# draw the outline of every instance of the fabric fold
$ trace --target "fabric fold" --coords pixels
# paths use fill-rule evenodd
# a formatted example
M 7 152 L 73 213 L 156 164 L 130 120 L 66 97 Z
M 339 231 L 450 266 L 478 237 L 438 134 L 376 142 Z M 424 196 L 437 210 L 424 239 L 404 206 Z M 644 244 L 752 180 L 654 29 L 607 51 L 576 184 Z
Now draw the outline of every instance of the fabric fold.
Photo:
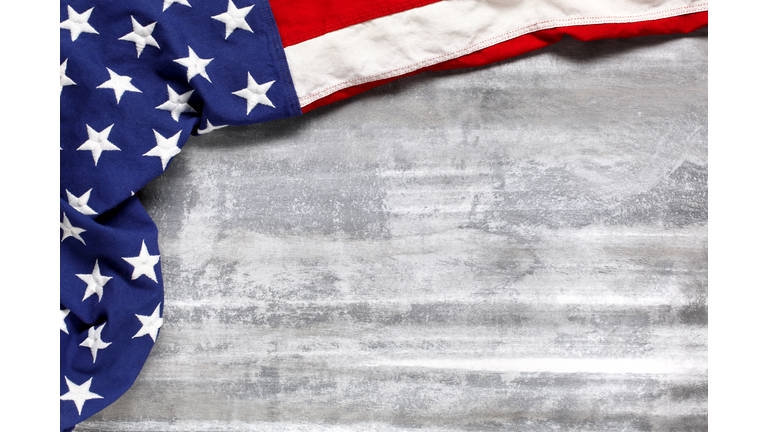
M 60 406 L 61 430 L 67 430 L 117 400 L 133 384 L 159 334 L 163 318 L 163 290 L 157 229 L 134 193 L 167 169 L 192 133 L 205 133 L 221 127 L 262 122 L 301 114 L 277 29 L 267 1 L 239 1 L 136 0 L 128 3 L 91 0 L 61 1 L 60 68 L 60 224 L 62 232 L 60 255 L 60 306 L 62 318 L 60 337 Z
M 293 16 L 290 2 L 273 0 L 279 7 L 277 24 L 268 0 L 132 0 L 128 3 L 97 0 L 60 0 L 60 316 L 60 429 L 68 430 L 118 399 L 133 384 L 160 333 L 163 322 L 163 283 L 157 228 L 135 194 L 169 167 L 190 136 L 207 133 L 229 125 L 244 125 L 291 117 L 397 78 L 426 70 L 485 65 L 554 43 L 566 34 L 585 40 L 692 31 L 706 24 L 707 3 L 688 0 L 557 1 L 395 0 L 319 2 Z M 291 35 L 286 49 L 280 34 Z

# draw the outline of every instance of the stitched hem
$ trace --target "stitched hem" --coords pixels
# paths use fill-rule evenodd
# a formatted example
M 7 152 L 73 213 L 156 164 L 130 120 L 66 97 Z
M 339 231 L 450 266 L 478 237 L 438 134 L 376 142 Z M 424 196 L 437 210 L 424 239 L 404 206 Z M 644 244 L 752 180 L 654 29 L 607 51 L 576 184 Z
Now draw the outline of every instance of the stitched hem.
M 463 48 L 428 59 L 377 74 L 341 82 L 314 92 L 299 99 L 301 108 L 342 89 L 370 82 L 393 77 L 469 54 L 499 43 L 533 32 L 559 27 L 566 27 L 579 25 L 628 23 L 648 20 L 648 21 L 699 12 L 708 11 L 708 3 L 681 7 L 651 13 L 636 15 L 618 16 L 582 17 L 577 18 L 557 19 L 542 21 L 509 31 Z

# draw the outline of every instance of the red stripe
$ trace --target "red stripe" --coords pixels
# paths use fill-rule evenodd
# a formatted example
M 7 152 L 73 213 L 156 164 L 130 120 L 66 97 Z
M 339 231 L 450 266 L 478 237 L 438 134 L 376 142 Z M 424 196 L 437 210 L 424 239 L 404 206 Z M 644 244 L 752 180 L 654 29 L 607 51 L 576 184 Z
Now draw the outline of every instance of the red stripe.
M 370 20 L 397 13 L 440 1 L 440 0 L 295 0 L 269 0 L 284 48 L 346 27 Z
M 615 38 L 626 38 L 639 36 L 688 33 L 707 26 L 708 22 L 708 11 L 650 21 L 631 23 L 587 25 L 555 28 L 527 34 L 464 56 L 435 65 L 423 68 L 403 75 L 367 83 L 343 89 L 307 105 L 301 109 L 305 113 L 321 106 L 345 99 L 404 76 L 412 75 L 426 71 L 434 71 L 459 68 L 481 66 L 507 59 L 554 44 L 567 35 L 581 41 Z

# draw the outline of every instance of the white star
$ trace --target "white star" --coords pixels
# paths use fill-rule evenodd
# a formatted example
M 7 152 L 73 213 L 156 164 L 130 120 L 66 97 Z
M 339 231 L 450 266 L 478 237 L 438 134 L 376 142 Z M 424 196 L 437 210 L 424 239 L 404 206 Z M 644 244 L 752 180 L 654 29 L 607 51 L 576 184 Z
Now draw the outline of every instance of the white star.
M 142 156 L 155 156 L 160 158 L 164 171 L 170 159 L 181 152 L 177 145 L 181 131 L 169 138 L 165 138 L 153 129 L 157 145 Z
M 110 79 L 101 84 L 96 88 L 108 88 L 114 90 L 117 102 L 118 104 L 122 96 L 125 91 L 143 93 L 131 83 L 132 78 L 128 76 L 122 76 L 112 71 L 110 68 L 106 68 L 110 75 Z
M 71 193 L 67 190 L 65 190 L 68 198 L 68 203 L 76 210 L 85 215 L 96 215 L 97 213 L 88 206 L 88 203 L 92 189 L 89 190 L 79 197 L 77 197 Z
M 141 55 L 146 45 L 148 45 L 160 48 L 157 42 L 152 35 L 156 22 L 151 23 L 146 26 L 141 26 L 137 20 L 132 16 L 131 16 L 133 31 L 118 39 L 136 43 L 137 59 Z
M 164 11 L 174 3 L 177 3 L 191 7 L 187 0 L 164 0 L 163 11 Z
M 139 255 L 135 257 L 123 257 L 123 259 L 134 267 L 132 275 L 132 280 L 138 279 L 141 275 L 145 275 L 155 282 L 157 282 L 156 273 L 155 275 L 154 266 L 159 262 L 160 256 L 158 255 L 150 255 L 143 240 Z
M 197 56 L 195 52 L 188 45 L 188 50 L 189 56 L 185 58 L 176 59 L 173 61 L 187 67 L 187 74 L 188 82 L 190 82 L 193 77 L 199 74 L 200 75 L 210 82 L 211 81 L 207 74 L 205 67 L 214 59 L 203 59 Z
M 61 400 L 70 400 L 74 402 L 78 410 L 78 414 L 81 414 L 83 405 L 85 401 L 93 399 L 99 399 L 103 397 L 90 391 L 90 389 L 92 378 L 89 379 L 81 385 L 76 385 L 65 376 L 66 383 L 69 391 L 60 397 Z
M 254 80 L 248 71 L 248 83 L 247 88 L 231 93 L 247 100 L 247 115 L 251 112 L 253 108 L 259 104 L 263 104 L 274 108 L 274 106 L 266 95 L 267 92 L 275 81 L 271 81 L 264 84 L 259 84 Z
M 236 29 L 242 29 L 253 33 L 253 32 L 249 25 L 245 20 L 245 17 L 253 7 L 253 5 L 238 9 L 235 5 L 232 0 L 229 0 L 227 12 L 214 16 L 211 18 L 223 22 L 226 26 L 225 40 Z
M 92 156 L 94 161 L 96 167 L 102 151 L 120 151 L 120 149 L 110 142 L 108 139 L 111 129 L 115 124 L 111 125 L 99 132 L 97 132 L 88 125 L 86 124 L 88 136 L 89 136 L 88 140 L 80 146 L 77 150 L 87 150 L 92 152 Z
M 71 33 L 71 40 L 74 41 L 78 38 L 81 33 L 91 33 L 98 34 L 98 32 L 87 22 L 94 8 L 91 8 L 79 15 L 71 6 L 67 6 L 68 10 L 68 19 L 60 23 L 60 28 L 69 30 Z
M 98 297 L 99 301 L 101 300 L 103 293 L 103 287 L 112 277 L 101 275 L 97 259 L 91 274 L 76 274 L 80 279 L 84 281 L 87 285 L 82 302 L 83 301 L 95 293 Z
M 166 102 L 155 108 L 158 109 L 170 111 L 173 119 L 178 122 L 181 113 L 188 112 L 197 112 L 187 103 L 194 91 L 193 89 L 181 95 L 177 94 L 168 84 L 167 87 L 169 98 Z
M 221 128 L 227 127 L 227 125 L 215 126 L 211 124 L 210 120 L 207 120 L 207 124 L 205 129 L 202 129 L 198 128 L 198 134 L 205 134 Z
M 149 335 L 155 342 L 159 328 L 163 325 L 163 319 L 159 316 L 160 302 L 154 311 L 151 316 L 147 316 L 136 314 L 136 317 L 141 321 L 142 325 L 141 329 L 135 334 L 132 338 L 140 337 L 145 335 Z
M 60 68 L 60 96 L 64 86 L 76 85 L 76 83 L 66 75 L 66 73 L 67 63 L 68 59 L 65 59 L 63 63 L 61 63 Z
M 60 222 L 60 227 L 63 231 L 62 235 L 61 242 L 68 237 L 72 237 L 80 241 L 85 245 L 84 240 L 80 236 L 81 233 L 86 232 L 86 230 L 81 228 L 75 227 L 71 224 L 67 217 L 63 211 L 63 219 L 61 223 Z
M 65 319 L 70 312 L 70 310 L 69 310 L 65 308 L 65 309 L 60 310 L 61 318 L 60 330 L 66 332 L 64 333 L 68 334 L 68 331 Z
M 88 337 L 78 346 L 86 347 L 90 348 L 93 358 L 93 362 L 95 363 L 97 355 L 98 349 L 103 349 L 111 345 L 111 342 L 106 342 L 102 341 L 101 337 L 101 333 L 106 323 L 105 323 L 98 327 L 93 327 L 89 328 L 88 333 Z

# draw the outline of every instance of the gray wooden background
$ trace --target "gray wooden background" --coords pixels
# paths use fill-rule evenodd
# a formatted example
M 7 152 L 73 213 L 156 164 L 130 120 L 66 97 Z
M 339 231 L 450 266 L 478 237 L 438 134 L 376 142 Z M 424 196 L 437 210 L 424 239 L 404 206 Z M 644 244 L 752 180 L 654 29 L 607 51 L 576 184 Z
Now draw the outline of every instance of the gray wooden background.
M 166 301 L 160 337 L 134 387 L 120 400 L 78 427 L 77 431 L 381 431 L 707 431 L 707 29 L 692 34 L 584 43 L 567 39 L 551 47 L 490 67 L 409 77 L 301 117 L 247 127 L 229 127 L 190 141 L 164 174 L 138 194 L 159 227 Z

